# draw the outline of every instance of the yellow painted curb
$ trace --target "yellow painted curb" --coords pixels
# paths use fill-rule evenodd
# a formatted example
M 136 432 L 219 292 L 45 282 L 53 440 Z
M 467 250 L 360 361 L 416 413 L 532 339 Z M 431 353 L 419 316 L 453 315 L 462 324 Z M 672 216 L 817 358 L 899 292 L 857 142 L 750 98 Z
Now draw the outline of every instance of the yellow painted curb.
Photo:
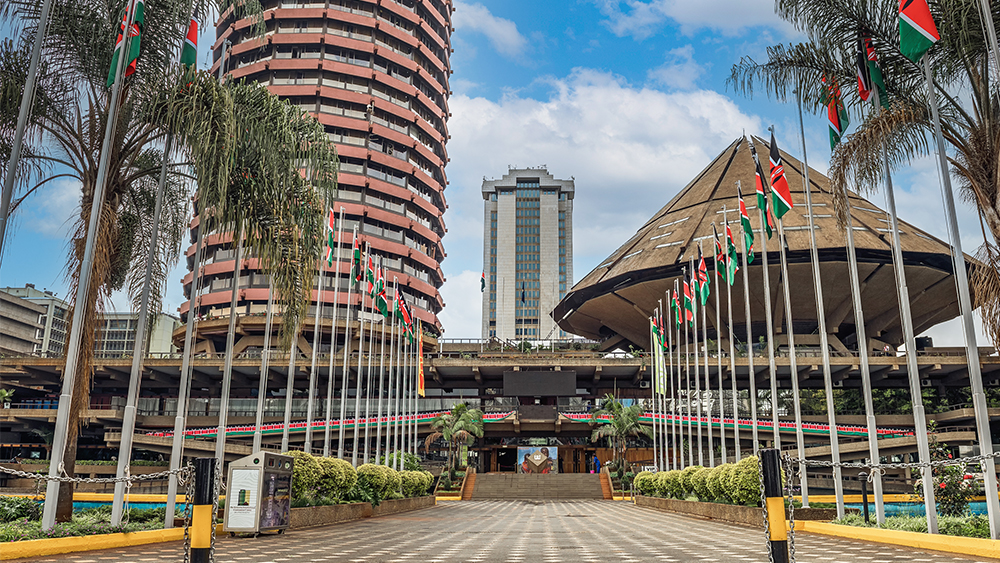
M 183 528 L 170 528 L 172 529 L 151 530 L 126 533 L 119 533 L 20 541 L 0 544 L 0 560 L 8 560 L 68 553 L 118 548 L 183 540 Z M 224 533 L 220 523 L 216 530 L 217 535 Z
M 848 526 L 810 521 L 796 521 L 796 530 L 812 533 L 908 547 L 981 557 L 1000 558 L 1000 540 L 961 537 L 894 530 Z
M 83 502 L 112 502 L 114 494 L 108 493 L 97 493 L 75 492 L 73 495 L 73 500 Z M 128 494 L 128 502 L 141 502 L 166 503 L 167 499 L 167 495 L 163 494 L 136 494 Z M 18 494 L 6 494 L 2 496 L 38 498 L 37 499 L 41 500 L 45 498 L 45 493 L 36 494 Z M 176 503 L 183 504 L 186 500 L 186 495 L 178 494 L 176 497 Z M 220 495 L 220 500 L 225 499 L 225 495 Z

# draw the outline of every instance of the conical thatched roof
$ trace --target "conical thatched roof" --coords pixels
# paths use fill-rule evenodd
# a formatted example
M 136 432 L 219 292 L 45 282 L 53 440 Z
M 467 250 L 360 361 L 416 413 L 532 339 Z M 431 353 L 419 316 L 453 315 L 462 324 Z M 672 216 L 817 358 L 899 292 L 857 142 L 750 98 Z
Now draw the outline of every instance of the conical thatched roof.
M 736 182 L 741 182 L 743 195 L 756 231 L 760 226 L 754 191 L 754 166 L 747 139 L 741 137 L 724 150 L 697 177 L 610 256 L 572 288 L 551 314 L 565 331 L 607 341 L 607 347 L 648 344 L 648 317 L 664 298 L 664 292 L 675 284 L 700 240 L 710 271 L 714 271 L 713 223 L 717 223 L 721 236 L 724 205 L 741 253 Z M 897 346 L 903 339 L 899 317 L 896 279 L 893 271 L 887 215 L 881 208 L 851 192 L 852 216 L 862 290 L 864 316 L 869 337 Z M 901 242 L 916 334 L 959 315 L 948 244 L 907 223 L 901 221 Z M 809 172 L 828 330 L 836 345 L 843 343 L 854 349 L 855 331 L 848 272 L 845 233 L 837 226 L 828 178 L 811 168 Z M 801 162 L 782 151 L 785 171 L 795 206 L 783 219 L 787 241 L 793 324 L 797 339 L 807 345 L 818 330 Z M 761 234 L 756 232 L 756 260 L 749 268 L 753 339 L 765 334 Z M 776 234 L 768 243 L 772 306 L 777 334 L 787 330 Z M 746 339 L 742 272 L 732 289 L 734 330 L 739 341 Z M 711 287 L 713 293 L 721 287 L 720 305 L 724 339 L 728 335 L 725 287 L 713 272 Z M 753 138 L 765 173 L 769 173 L 767 141 Z M 715 296 L 709 299 L 710 334 L 714 334 Z

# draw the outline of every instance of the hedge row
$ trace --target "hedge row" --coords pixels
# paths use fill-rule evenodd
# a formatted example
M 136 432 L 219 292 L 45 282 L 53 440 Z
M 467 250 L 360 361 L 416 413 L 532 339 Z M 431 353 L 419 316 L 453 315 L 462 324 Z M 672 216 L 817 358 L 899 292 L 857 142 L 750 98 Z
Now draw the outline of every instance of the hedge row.
M 294 451 L 289 453 L 295 460 L 293 471 L 292 492 L 293 499 L 324 497 L 332 499 L 348 499 L 369 498 L 374 495 L 377 500 L 392 498 L 405 498 L 421 496 L 427 493 L 433 483 L 433 477 L 428 471 L 398 471 L 388 466 L 373 464 L 364 464 L 355 469 L 349 462 L 336 458 L 317 457 L 301 451 Z
M 685 499 L 693 495 L 699 500 L 707 502 L 722 502 L 735 504 L 757 506 L 760 500 L 760 482 L 757 456 L 745 457 L 737 464 L 728 463 L 712 468 L 707 468 L 700 466 L 690 466 L 685 469 L 654 473 L 644 471 L 636 475 L 633 483 L 636 490 L 643 495 L 681 499 Z

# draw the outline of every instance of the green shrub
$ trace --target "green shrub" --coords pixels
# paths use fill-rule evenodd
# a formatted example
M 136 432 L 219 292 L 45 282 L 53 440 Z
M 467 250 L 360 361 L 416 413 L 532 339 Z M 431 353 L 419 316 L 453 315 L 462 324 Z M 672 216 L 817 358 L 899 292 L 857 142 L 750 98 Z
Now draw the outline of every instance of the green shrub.
M 728 481 L 727 495 L 734 504 L 756 506 L 760 503 L 760 478 L 758 457 L 750 456 L 741 459 L 740 461 L 730 473 L 730 477 Z
M 418 471 L 421 469 L 419 457 L 409 452 L 405 452 L 403 456 L 403 469 L 409 471 Z M 379 459 L 379 464 L 386 465 L 392 468 L 396 467 L 399 452 L 394 452 L 388 456 L 388 464 L 386 461 L 387 457 L 383 455 Z
M 32 520 L 39 520 L 41 517 L 41 505 L 30 497 L 20 497 L 4 496 L 0 498 L 0 523 L 5 523 L 23 519 Z
M 730 483 L 733 475 L 737 467 L 735 463 L 727 463 L 722 466 L 721 469 L 718 482 L 718 486 L 720 491 L 720 497 L 727 502 L 733 502 L 732 498 L 730 495 Z
M 320 465 L 316 458 L 310 454 L 300 451 L 292 451 L 287 454 L 294 458 L 293 474 L 291 487 L 292 497 L 297 498 L 312 494 L 315 489 L 321 475 Z
M 420 496 L 424 494 L 428 487 L 424 473 L 419 471 L 404 471 L 399 473 L 402 484 L 402 496 L 409 498 Z
M 731 464 L 726 463 L 709 470 L 708 476 L 706 482 L 706 487 L 709 499 L 715 502 L 724 501 L 728 498 L 723 489 L 723 485 L 722 480 L 726 470 Z
M 631 488 L 633 481 L 635 477 L 635 473 L 630 471 L 624 473 L 621 479 L 621 485 L 623 490 L 627 490 Z
M 680 481 L 681 485 L 681 489 L 684 495 L 694 494 L 695 490 L 692 480 L 694 474 L 704 468 L 700 465 L 694 465 L 684 468 L 681 472 Z
M 425 470 L 421 470 L 420 472 L 424 477 L 424 492 L 421 494 L 430 494 L 434 491 L 431 491 L 435 481 L 433 474 Z
M 391 468 L 385 466 L 368 463 L 360 466 L 357 470 L 358 483 L 362 483 L 368 487 L 382 499 L 388 498 L 388 494 L 393 491 L 399 492 L 402 482 L 398 472 Z
M 692 473 L 690 479 L 692 492 L 702 501 L 710 501 L 713 500 L 709 491 L 707 481 L 710 474 L 714 469 L 703 467 Z
M 320 476 L 316 486 L 318 495 L 341 499 L 353 488 L 357 481 L 357 472 L 349 462 L 336 458 L 317 458 L 320 468 Z
M 440 477 L 439 488 L 443 490 L 450 490 L 452 486 L 452 481 L 448 475 L 445 474 Z
M 655 495 L 668 498 L 683 498 L 684 494 L 681 483 L 682 472 L 674 469 L 673 471 L 661 472 L 655 476 Z
M 656 477 L 660 474 L 656 474 L 647 471 L 643 471 L 636 475 L 633 481 L 633 484 L 636 490 L 641 494 L 651 496 L 656 494 Z

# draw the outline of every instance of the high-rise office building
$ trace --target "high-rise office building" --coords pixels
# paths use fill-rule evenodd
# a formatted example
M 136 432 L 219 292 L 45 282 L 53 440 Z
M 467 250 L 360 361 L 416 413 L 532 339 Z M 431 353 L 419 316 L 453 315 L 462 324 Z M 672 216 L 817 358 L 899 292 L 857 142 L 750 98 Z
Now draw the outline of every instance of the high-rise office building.
M 511 169 L 499 180 L 484 180 L 482 187 L 484 202 L 484 263 L 487 289 L 483 292 L 482 338 L 497 337 L 504 339 L 546 339 L 566 336 L 557 327 L 550 313 L 572 285 L 573 276 L 572 219 L 574 192 L 574 180 L 556 180 L 543 166 L 539 168 Z
M 414 313 L 430 331 L 440 328 L 437 315 L 444 306 L 439 290 L 445 279 L 439 265 L 444 258 L 445 175 L 450 64 L 452 0 L 262 0 L 266 33 L 262 42 L 248 20 L 239 20 L 229 8 L 217 23 L 217 40 L 213 47 L 216 73 L 225 47 L 229 46 L 225 71 L 231 77 L 265 84 L 270 91 L 316 116 L 337 145 L 340 159 L 338 199 L 332 206 L 345 209 L 346 239 L 355 226 L 382 261 L 389 285 L 396 278 Z M 199 315 L 206 318 L 228 316 L 234 266 L 234 248 L 220 236 L 211 239 L 205 251 Z M 239 313 L 259 314 L 267 307 L 268 281 L 250 260 L 240 275 Z M 345 240 L 341 253 L 341 277 L 335 284 L 333 267 L 323 276 L 325 308 L 333 307 L 335 286 L 339 291 L 338 306 L 346 310 L 351 240 Z M 191 273 L 184 278 L 185 295 L 190 297 Z M 186 252 L 192 269 L 194 247 Z M 189 302 L 179 310 L 186 318 Z M 354 311 L 361 298 L 354 293 Z
M 106 313 L 99 318 L 96 330 L 95 351 L 96 357 L 102 358 L 131 357 L 134 348 L 138 321 L 138 313 Z M 154 357 L 175 354 L 178 350 L 171 337 L 174 330 L 181 326 L 179 319 L 164 313 L 160 313 L 153 316 L 153 322 L 151 326 L 147 326 L 148 336 L 148 342 L 147 353 Z
M 48 357 L 62 357 L 67 340 L 70 307 L 67 302 L 57 297 L 54 292 L 47 290 L 37 290 L 35 285 L 30 283 L 22 287 L 12 287 L 0 288 L 1 292 L 23 299 L 44 307 L 44 311 L 39 320 L 41 325 L 32 353 L 39 356 Z

